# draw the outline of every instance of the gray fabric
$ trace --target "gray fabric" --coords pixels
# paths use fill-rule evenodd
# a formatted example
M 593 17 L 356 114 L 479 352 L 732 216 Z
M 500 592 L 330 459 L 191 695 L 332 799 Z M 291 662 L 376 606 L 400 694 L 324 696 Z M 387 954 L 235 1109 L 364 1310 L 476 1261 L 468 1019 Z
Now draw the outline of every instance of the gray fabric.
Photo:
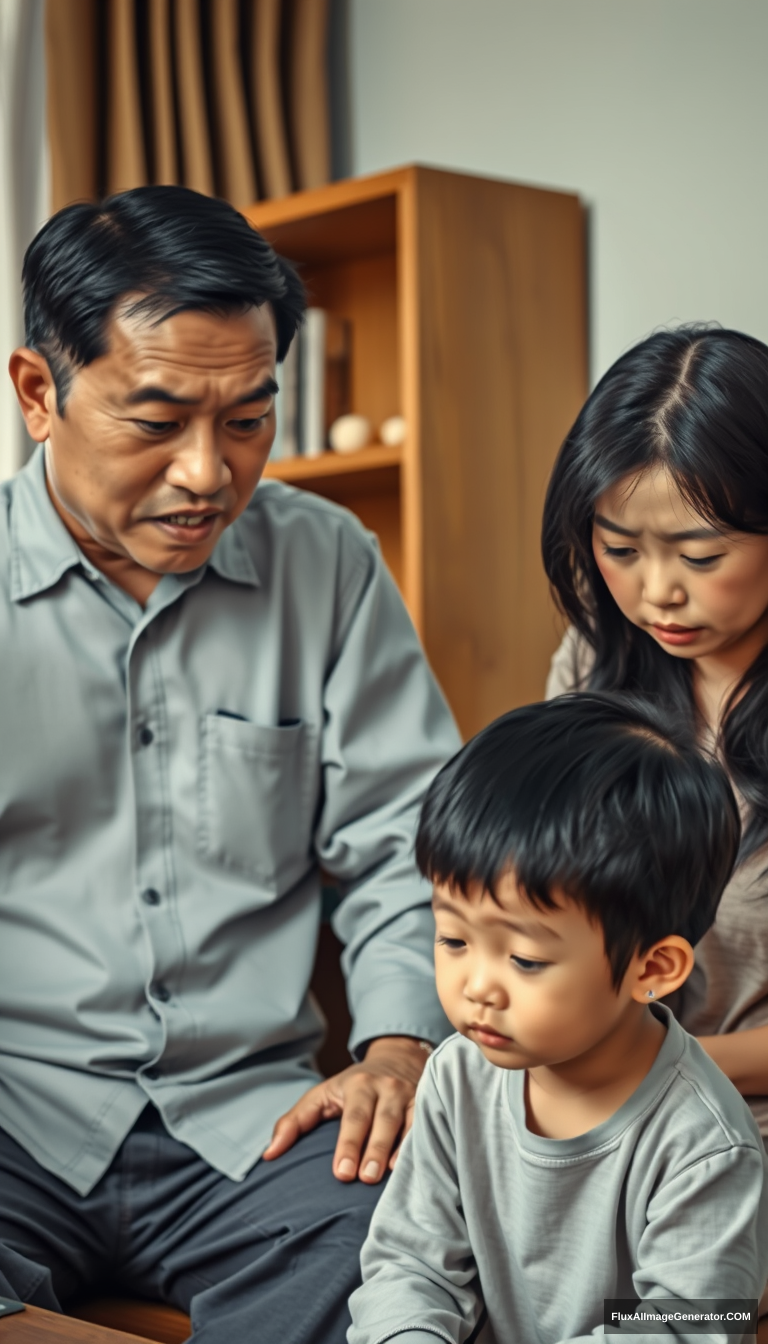
M 169 1136 L 158 1116 L 147 1113 L 126 1139 L 106 1174 L 89 1195 L 81 1196 L 40 1166 L 13 1140 L 0 1130 L 0 1293 L 55 1311 L 83 1294 L 110 1292 L 134 1295 L 171 1305 L 192 1314 L 195 1344 L 233 1344 L 256 1339 L 291 1344 L 343 1344 L 349 1322 L 347 1298 L 359 1281 L 359 1251 L 381 1188 L 339 1182 L 332 1176 L 331 1157 L 338 1134 L 338 1121 L 318 1127 L 275 1163 L 260 1163 L 238 1184 L 214 1171 L 190 1149 Z
M 696 962 L 692 975 L 675 1000 L 674 1009 L 684 1027 L 694 1035 L 715 1035 L 768 1025 L 768 853 L 764 850 L 740 866 L 725 889 L 714 924 L 695 949 Z M 553 658 L 546 689 L 547 699 L 583 686 L 589 674 L 592 657 L 589 646 L 570 628 Z M 768 1138 L 768 1096 L 747 1098 L 762 1134 Z
M 448 1029 L 433 987 L 431 892 L 416 871 L 411 848 L 420 799 L 436 770 L 460 745 L 457 732 L 374 541 L 349 513 L 308 494 L 265 481 L 242 517 L 223 535 L 208 566 L 187 575 L 164 575 L 144 610 L 87 563 L 49 502 L 40 452 L 26 470 L 0 489 L 0 1124 L 43 1165 L 84 1194 L 97 1182 L 149 1097 L 160 1110 L 170 1132 L 231 1178 L 242 1178 L 264 1150 L 276 1119 L 317 1080 L 312 1059 L 323 1029 L 308 992 L 320 915 L 320 864 L 339 885 L 343 898 L 333 922 L 344 943 L 354 1047 L 376 1036 L 400 1033 L 439 1041 Z
M 630 1099 L 608 1120 L 588 1133 L 562 1141 L 530 1134 L 525 1123 L 525 1072 L 498 1069 L 467 1039 L 454 1035 L 433 1054 L 419 1088 L 414 1126 L 373 1219 L 362 1254 L 363 1286 L 351 1298 L 350 1344 L 369 1344 L 394 1338 L 427 1344 L 435 1335 L 452 1344 L 467 1341 L 485 1303 L 489 1321 L 478 1338 L 503 1344 L 543 1344 L 601 1336 L 604 1297 L 759 1297 L 768 1275 L 768 1162 L 749 1110 L 732 1085 L 665 1008 L 654 1009 L 668 1031 L 654 1066 Z

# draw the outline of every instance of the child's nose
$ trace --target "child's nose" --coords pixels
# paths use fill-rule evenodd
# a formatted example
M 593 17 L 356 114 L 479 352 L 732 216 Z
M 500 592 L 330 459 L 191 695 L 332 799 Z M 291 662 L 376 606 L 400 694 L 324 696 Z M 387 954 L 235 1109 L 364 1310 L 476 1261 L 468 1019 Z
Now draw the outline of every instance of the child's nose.
M 465 990 L 466 997 L 474 1003 L 497 1007 L 502 1005 L 506 998 L 505 990 L 489 964 L 479 964 L 473 967 L 466 983 Z

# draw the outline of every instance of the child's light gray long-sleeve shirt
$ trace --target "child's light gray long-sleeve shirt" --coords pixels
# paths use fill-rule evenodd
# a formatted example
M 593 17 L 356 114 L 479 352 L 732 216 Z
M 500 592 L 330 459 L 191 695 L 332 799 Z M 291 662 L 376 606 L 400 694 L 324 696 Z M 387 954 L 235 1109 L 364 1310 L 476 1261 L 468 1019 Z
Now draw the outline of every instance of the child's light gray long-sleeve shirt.
M 651 1071 L 628 1101 L 609 1120 L 581 1136 L 559 1141 L 534 1135 L 525 1127 L 524 1072 L 493 1067 L 472 1042 L 454 1035 L 433 1054 L 420 1086 L 414 1125 L 376 1212 L 362 1254 L 363 1286 L 352 1296 L 349 1344 L 435 1344 L 435 1339 L 464 1344 L 487 1309 L 479 1339 L 500 1344 L 552 1344 L 603 1335 L 603 1298 L 758 1298 L 768 1276 L 768 1172 L 763 1146 L 747 1106 L 732 1085 L 665 1008 L 654 1009 L 667 1025 L 667 1036 Z M 714 1325 L 709 1341 L 726 1338 Z

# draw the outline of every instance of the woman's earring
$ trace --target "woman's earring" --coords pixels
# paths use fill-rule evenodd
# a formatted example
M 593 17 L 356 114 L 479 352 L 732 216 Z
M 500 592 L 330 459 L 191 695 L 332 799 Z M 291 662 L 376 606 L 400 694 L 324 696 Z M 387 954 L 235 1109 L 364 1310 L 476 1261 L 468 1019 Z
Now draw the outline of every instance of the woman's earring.
M 653 990 L 649 989 L 646 993 L 646 997 L 650 999 L 654 998 L 655 994 Z

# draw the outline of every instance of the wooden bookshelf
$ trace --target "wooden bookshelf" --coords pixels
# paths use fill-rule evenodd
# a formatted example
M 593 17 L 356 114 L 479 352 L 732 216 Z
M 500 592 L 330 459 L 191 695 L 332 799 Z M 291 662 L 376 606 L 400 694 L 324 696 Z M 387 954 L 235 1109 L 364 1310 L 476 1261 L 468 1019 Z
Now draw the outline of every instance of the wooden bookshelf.
M 393 413 L 405 416 L 408 440 L 397 450 L 374 444 L 358 453 L 271 462 L 266 473 L 333 499 L 354 510 L 379 536 L 381 547 L 464 734 L 468 736 L 504 710 L 542 695 L 548 662 L 559 632 L 539 555 L 539 531 L 545 484 L 557 449 L 587 392 L 587 346 L 584 223 L 580 201 L 573 195 L 419 167 L 408 167 L 253 205 L 244 213 L 278 250 L 297 265 L 314 303 L 350 320 L 352 331 L 351 403 L 377 427 Z

